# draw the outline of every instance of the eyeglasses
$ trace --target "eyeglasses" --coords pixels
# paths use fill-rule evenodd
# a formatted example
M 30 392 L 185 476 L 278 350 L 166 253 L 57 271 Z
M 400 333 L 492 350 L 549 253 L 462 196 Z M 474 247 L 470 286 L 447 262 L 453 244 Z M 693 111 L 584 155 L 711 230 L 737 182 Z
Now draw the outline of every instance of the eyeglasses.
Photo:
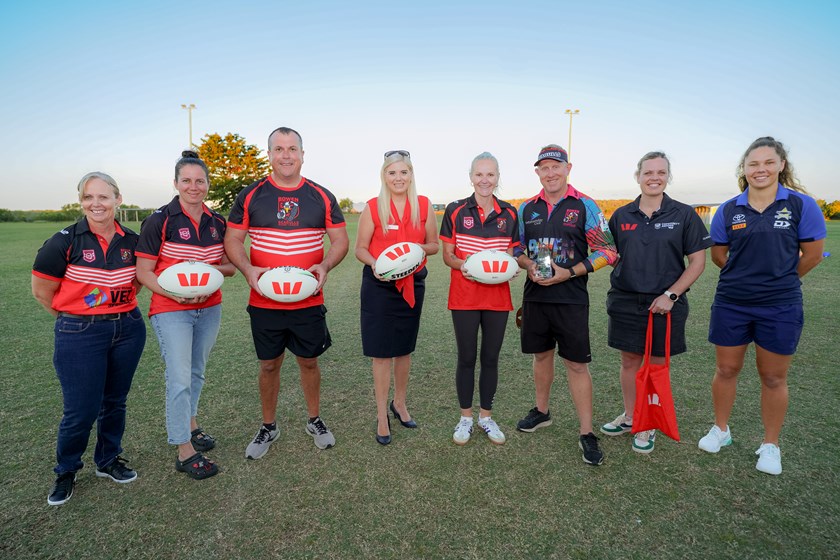
M 410 158 L 410 154 L 408 151 L 404 150 L 393 150 L 385 152 L 384 157 L 384 158 L 388 158 L 389 157 L 397 154 L 404 157 Z

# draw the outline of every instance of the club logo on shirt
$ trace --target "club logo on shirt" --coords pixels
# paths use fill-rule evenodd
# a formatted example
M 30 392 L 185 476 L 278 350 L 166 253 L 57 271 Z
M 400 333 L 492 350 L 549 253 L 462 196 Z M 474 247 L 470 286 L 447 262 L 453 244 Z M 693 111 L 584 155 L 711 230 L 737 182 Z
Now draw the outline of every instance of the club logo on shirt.
M 121 248 L 120 253 L 122 261 L 127 263 L 131 261 L 132 257 L 132 253 L 131 249 L 125 248 Z
M 191 236 L 189 228 L 180 228 L 179 230 L 179 234 L 182 240 L 189 240 Z
M 464 217 L 463 220 L 463 226 L 467 229 L 471 229 L 474 225 L 474 218 L 472 217 Z
M 278 209 L 277 213 L 278 225 L 291 226 L 295 226 L 300 225 L 295 220 L 299 217 L 300 213 L 299 199 L 291 197 L 278 197 Z
M 578 220 L 580 211 L 577 209 L 567 209 L 564 218 L 563 222 L 565 226 L 569 226 L 571 227 L 575 226 Z
M 792 212 L 785 207 L 775 213 L 774 229 L 790 229 L 790 222 L 788 221 L 792 219 Z
M 499 218 L 497 222 L 497 229 L 500 231 L 504 231 L 506 228 L 506 218 Z
M 219 234 L 216 228 L 211 226 L 209 229 L 210 229 L 210 231 L 212 239 L 217 240 L 219 240 Z
M 636 229 L 638 225 L 639 224 L 623 223 L 620 226 L 621 231 L 632 231 Z
M 82 254 L 83 258 L 84 261 L 90 263 L 95 261 L 95 251 L 91 249 L 89 250 L 83 250 Z

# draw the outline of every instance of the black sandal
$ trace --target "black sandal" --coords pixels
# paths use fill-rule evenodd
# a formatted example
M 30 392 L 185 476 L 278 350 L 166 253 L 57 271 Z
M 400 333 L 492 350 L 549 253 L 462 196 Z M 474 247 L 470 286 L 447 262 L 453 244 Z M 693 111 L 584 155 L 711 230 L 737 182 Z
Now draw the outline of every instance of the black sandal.
M 194 449 L 199 452 L 205 452 L 214 448 L 216 444 L 216 440 L 210 435 L 204 432 L 200 426 L 191 432 L 191 443 Z
M 219 467 L 212 461 L 206 458 L 201 453 L 197 453 L 183 462 L 176 458 L 175 467 L 177 471 L 183 472 L 193 479 L 200 480 L 214 476 L 219 472 Z

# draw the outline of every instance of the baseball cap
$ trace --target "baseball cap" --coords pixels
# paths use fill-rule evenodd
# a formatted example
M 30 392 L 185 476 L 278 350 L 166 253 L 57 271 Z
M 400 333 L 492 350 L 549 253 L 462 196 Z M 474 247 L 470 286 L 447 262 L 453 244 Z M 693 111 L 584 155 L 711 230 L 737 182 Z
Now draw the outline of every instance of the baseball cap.
M 548 159 L 568 163 L 568 154 L 564 149 L 558 146 L 547 146 L 540 151 L 538 158 L 534 164 L 534 166 L 538 166 L 541 161 Z

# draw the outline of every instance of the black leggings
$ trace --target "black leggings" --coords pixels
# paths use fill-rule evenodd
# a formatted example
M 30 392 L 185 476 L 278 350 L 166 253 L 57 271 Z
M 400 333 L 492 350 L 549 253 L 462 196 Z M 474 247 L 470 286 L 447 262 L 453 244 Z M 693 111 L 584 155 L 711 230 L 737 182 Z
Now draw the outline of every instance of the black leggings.
M 459 402 L 462 409 L 472 408 L 475 379 L 475 367 L 478 348 L 478 331 L 480 326 L 482 332 L 479 387 L 481 409 L 491 410 L 498 382 L 498 364 L 499 354 L 504 338 L 509 311 L 469 310 L 451 310 L 458 353 L 458 357 L 455 380 Z

